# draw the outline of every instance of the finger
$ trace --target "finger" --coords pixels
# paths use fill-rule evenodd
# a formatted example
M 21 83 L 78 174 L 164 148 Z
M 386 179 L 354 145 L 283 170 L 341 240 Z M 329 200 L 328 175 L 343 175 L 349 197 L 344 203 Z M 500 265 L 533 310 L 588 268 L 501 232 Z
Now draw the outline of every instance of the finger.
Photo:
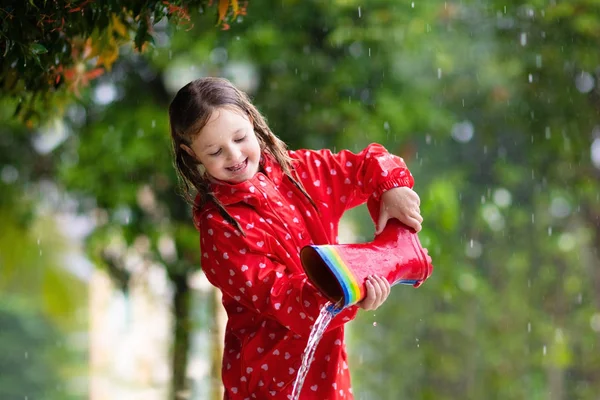
M 380 285 L 381 285 L 376 276 L 373 276 L 369 279 L 371 280 L 374 291 L 375 296 L 374 297 L 374 302 L 377 307 L 381 304 L 383 295 L 382 289 Z
M 366 289 L 366 295 L 365 297 L 361 303 L 361 307 L 365 310 L 370 310 L 373 304 L 374 300 L 375 291 L 373 285 L 370 281 L 368 277 L 365 283 Z
M 385 277 L 381 276 L 377 276 L 377 279 L 381 290 L 382 296 L 380 304 L 381 304 L 386 300 L 389 295 L 390 291 L 390 287 L 389 283 Z
M 381 305 L 383 293 L 382 292 L 381 283 L 376 275 L 375 275 L 371 277 L 371 278 L 373 285 L 375 291 L 377 295 L 376 299 L 374 300 L 373 309 L 376 309 Z
M 390 217 L 385 208 L 382 208 L 379 217 L 376 228 L 376 234 L 380 234 L 382 232 L 386 225 Z
M 376 276 L 376 277 L 379 283 L 382 293 L 385 299 L 389 295 L 390 289 L 390 285 L 386 278 L 380 275 Z
M 386 291 L 386 300 L 389 296 L 391 292 L 391 285 L 386 278 L 385 280 L 384 278 L 384 283 Z
M 411 216 L 407 216 L 403 222 L 409 227 L 413 229 L 417 232 L 419 232 L 421 229 L 421 223 L 415 218 Z
M 414 218 L 421 223 L 423 222 L 423 218 L 419 211 L 414 211 L 412 217 Z

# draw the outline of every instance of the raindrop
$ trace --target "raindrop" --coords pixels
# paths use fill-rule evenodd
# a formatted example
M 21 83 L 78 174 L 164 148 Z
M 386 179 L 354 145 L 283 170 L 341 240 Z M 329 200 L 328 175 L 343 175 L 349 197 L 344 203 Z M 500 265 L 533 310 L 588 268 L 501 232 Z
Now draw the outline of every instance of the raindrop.
M 528 78 L 529 83 L 532 83 L 533 81 L 533 76 L 534 75 L 530 74 L 529 73 Z
M 541 68 L 542 66 L 542 56 L 540 55 L 536 55 L 536 66 L 537 68 Z
M 527 332 L 530 333 L 531 331 L 531 324 L 532 323 L 528 322 L 527 327 Z
M 593 76 L 587 72 L 583 71 L 575 77 L 575 85 L 578 90 L 582 93 L 589 93 L 595 87 L 595 82 Z
M 377 326 L 377 322 L 373 322 L 373 326 L 376 327 Z
M 36 151 L 41 154 L 47 154 L 51 152 L 68 138 L 72 130 L 67 125 L 63 119 L 57 119 L 59 118 L 53 120 L 41 129 L 37 135 L 33 139 L 33 145 Z
M 210 56 L 211 62 L 214 64 L 219 64 L 224 63 L 226 62 L 228 58 L 228 54 L 226 49 L 222 47 L 217 47 L 211 51 Z
M 596 168 L 600 169 L 600 138 L 596 138 L 592 143 L 590 150 L 591 156 L 591 160 L 593 164 Z
M 441 79 L 442 77 L 442 72 L 441 68 L 438 68 L 437 71 L 437 75 L 438 79 Z
M 390 129 L 390 125 L 388 121 L 385 121 L 383 125 L 384 129 L 387 131 L 391 130 Z
M 411 4 L 412 9 L 413 8 L 415 7 L 415 3 L 413 1 Z
M 451 134 L 454 139 L 462 143 L 466 143 L 472 139 L 474 134 L 474 129 L 473 124 L 469 121 L 464 121 L 453 125 Z
M 482 248 L 481 244 L 477 241 L 471 239 L 465 250 L 465 254 L 470 258 L 477 258 L 481 256 L 482 252 Z
M 483 217 L 493 231 L 498 231 L 504 228 L 505 224 L 504 218 L 501 214 L 499 210 L 496 205 L 490 204 L 483 207 L 482 210 Z
M 108 104 L 112 102 L 116 99 L 117 95 L 117 90 L 115 86 L 111 83 L 102 83 L 97 86 L 94 91 L 94 100 L 97 104 L 104 105 Z
M 559 249 L 563 251 L 563 252 L 567 252 L 573 250 L 576 246 L 576 240 L 573 234 L 567 233 L 565 233 L 561 235 L 559 239 L 558 244 Z
M 552 226 L 548 227 L 548 236 L 552 236 L 552 227 L 550 227 Z
M 362 45 L 358 42 L 353 42 L 349 47 L 349 51 L 351 55 L 355 58 L 357 58 L 361 56 L 363 51 L 362 49 Z
M 28 359 L 28 352 L 25 352 L 24 354 L 24 358 L 27 359 Z
M 560 343 L 564 342 L 564 335 L 562 329 L 558 328 L 556 329 L 555 330 L 555 342 L 559 342 Z
M 550 211 L 551 215 L 557 218 L 564 218 L 568 216 L 571 212 L 571 207 L 568 201 L 562 197 L 556 197 L 552 199 L 550 207 Z
M 131 210 L 127 207 L 120 207 L 115 211 L 114 216 L 115 220 L 122 224 L 129 224 L 131 220 L 132 214 Z
M 548 141 L 551 137 L 551 132 L 550 127 L 546 127 L 545 130 L 545 137 Z
M 361 18 L 361 8 L 359 5 L 358 10 L 358 17 Z
M 154 128 L 156 127 L 156 120 L 153 119 L 151 122 L 151 127 Z
M 521 46 L 526 46 L 527 42 L 527 33 L 521 33 L 520 36 L 520 42 Z
M 512 201 L 512 196 L 510 192 L 506 189 L 504 188 L 499 188 L 494 191 L 493 198 L 495 204 L 502 208 L 505 208 L 511 205 Z
M 543 355 L 546 356 L 547 350 L 546 345 L 544 345 L 543 348 Z

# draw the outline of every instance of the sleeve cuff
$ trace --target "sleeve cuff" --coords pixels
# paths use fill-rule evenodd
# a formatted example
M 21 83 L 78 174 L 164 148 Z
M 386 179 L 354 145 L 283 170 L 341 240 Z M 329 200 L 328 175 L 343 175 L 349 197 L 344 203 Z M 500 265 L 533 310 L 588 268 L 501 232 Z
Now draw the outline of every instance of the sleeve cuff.
M 373 194 L 373 197 L 378 198 L 385 192 L 393 188 L 402 187 L 407 187 L 412 188 L 413 184 L 412 178 L 410 175 L 401 178 L 393 179 L 386 181 L 379 185 L 379 186 Z

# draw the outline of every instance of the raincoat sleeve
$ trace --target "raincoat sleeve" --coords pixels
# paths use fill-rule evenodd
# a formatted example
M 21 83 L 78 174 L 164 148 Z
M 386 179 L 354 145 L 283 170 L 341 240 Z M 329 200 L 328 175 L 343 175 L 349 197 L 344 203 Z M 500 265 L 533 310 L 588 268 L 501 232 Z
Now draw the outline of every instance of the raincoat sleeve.
M 329 150 L 305 150 L 291 151 L 290 156 L 298 161 L 295 165 L 297 174 L 308 193 L 314 200 L 324 202 L 337 219 L 341 218 L 344 211 L 364 203 L 372 196 L 376 200 L 380 199 L 381 194 L 390 189 L 403 186 L 412 188 L 414 184 L 414 179 L 403 159 L 390 153 L 381 145 L 373 143 L 357 154 L 347 150 L 343 150 L 338 153 L 333 153 Z
M 199 223 L 201 238 L 202 268 L 209 281 L 222 291 L 223 295 L 234 299 L 247 312 L 268 315 L 296 334 L 308 335 L 322 308 L 327 301 L 308 281 L 304 274 L 290 272 L 282 262 L 265 251 L 275 244 L 268 241 L 275 240 L 256 227 L 245 229 L 246 237 L 242 236 L 239 231 L 219 216 L 210 214 L 200 217 Z M 353 319 L 357 311 L 357 307 L 348 307 L 339 313 L 330 323 L 327 330 L 332 330 Z M 247 224 L 248 228 L 254 224 Z

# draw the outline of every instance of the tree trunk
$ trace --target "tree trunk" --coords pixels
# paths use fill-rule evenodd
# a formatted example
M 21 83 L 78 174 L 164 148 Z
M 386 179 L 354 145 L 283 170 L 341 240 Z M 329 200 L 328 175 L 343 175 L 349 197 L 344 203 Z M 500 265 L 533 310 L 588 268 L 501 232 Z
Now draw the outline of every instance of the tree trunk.
M 183 276 L 172 279 L 175 291 L 174 296 L 174 321 L 173 328 L 174 332 L 173 337 L 174 337 L 172 367 L 171 399 L 186 399 L 190 397 L 190 387 L 186 376 L 190 338 L 190 290 L 185 276 Z
M 565 376 L 564 369 L 557 366 L 550 366 L 547 371 L 547 378 L 549 389 L 547 400 L 564 400 Z

